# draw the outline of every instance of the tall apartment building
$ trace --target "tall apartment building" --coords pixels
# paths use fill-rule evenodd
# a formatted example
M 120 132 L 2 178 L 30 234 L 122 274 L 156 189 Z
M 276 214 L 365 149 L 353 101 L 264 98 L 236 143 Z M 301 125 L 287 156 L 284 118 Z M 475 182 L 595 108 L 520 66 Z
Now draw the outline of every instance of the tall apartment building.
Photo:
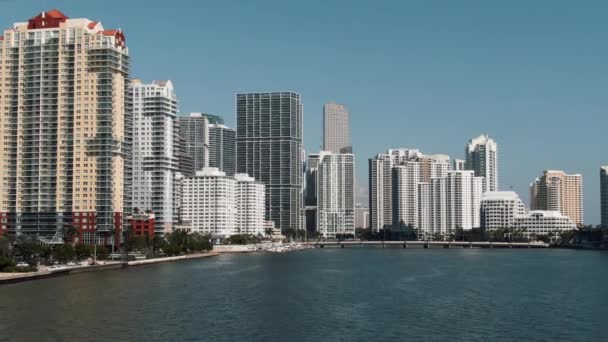
M 202 170 L 204 168 L 209 166 L 209 118 L 201 113 L 190 113 L 189 116 L 178 116 L 179 128 L 179 134 L 185 142 L 185 153 L 191 158 L 194 169 L 194 172 Z
M 600 176 L 601 198 L 601 224 L 606 227 L 608 227 L 608 166 L 602 166 L 600 172 Z
M 465 169 L 468 170 L 473 170 L 476 177 L 484 177 L 483 188 L 483 192 L 492 191 L 498 191 L 498 148 L 496 142 L 487 135 L 481 135 L 470 140 L 466 147 L 465 156 L 466 154 Z
M 355 231 L 354 165 L 355 159 L 353 154 L 338 154 L 322 151 L 319 154 L 317 185 L 317 230 L 324 237 L 330 237 L 334 238 L 338 235 L 354 235 Z
M 485 231 L 490 231 L 500 229 L 507 229 L 514 228 L 516 224 L 516 218 L 524 216 L 526 214 L 524 204 L 516 193 L 511 191 L 500 191 L 498 192 L 487 192 L 483 194 L 481 202 L 481 229 Z
M 216 123 L 209 125 L 209 166 L 218 168 L 219 170 L 224 172 L 229 176 L 233 176 L 236 171 L 236 131 L 222 124 Z
M 428 234 L 439 234 L 446 235 L 448 232 L 447 207 L 447 175 L 443 178 L 434 178 L 430 180 L 429 187 L 429 229 Z
M 174 154 L 178 161 L 178 172 L 185 177 L 191 177 L 195 175 L 195 171 L 193 158 L 188 152 L 187 146 L 187 142 L 182 133 L 180 126 L 180 121 L 176 120 L 174 123 Z
M 155 215 L 155 233 L 160 234 L 172 231 L 173 222 L 177 219 L 174 205 L 175 175 L 178 170 L 178 161 L 175 151 L 174 141 L 175 123 L 178 108 L 177 98 L 171 81 L 154 81 L 149 84 L 144 84 L 138 80 L 134 80 L 132 84 L 133 112 L 133 207 L 142 210 L 152 210 Z
M 303 228 L 302 206 L 303 176 L 302 117 L 302 105 L 300 95 L 293 92 L 266 92 L 236 94 L 237 138 L 237 173 L 247 173 L 266 185 L 266 219 L 275 223 L 276 227 L 282 230 Z
M 86 243 L 108 243 L 111 230 L 121 230 L 131 205 L 131 102 L 129 84 L 130 61 L 123 31 L 105 29 L 100 22 L 87 19 L 71 19 L 56 10 L 41 13 L 25 22 L 16 23 L 0 37 L 0 145 L 4 147 L 0 153 L 0 214 L 8 229 L 19 234 L 39 234 L 49 238 L 70 225 L 78 229 L 80 241 Z
M 459 227 L 465 230 L 480 227 L 480 211 L 481 199 L 483 192 L 483 177 L 475 177 L 474 171 L 468 170 L 466 171 L 450 171 L 446 178 L 446 224 L 448 230 L 455 229 Z
M 265 185 L 246 174 L 235 174 L 234 177 L 236 181 L 236 189 L 235 193 L 236 197 L 236 232 L 239 234 L 264 235 L 265 215 Z
M 558 211 L 567 216 L 577 225 L 583 225 L 583 204 L 582 175 L 578 174 L 569 175 L 564 173 L 563 171 L 547 170 L 530 185 L 530 203 L 531 210 L 541 210 Z
M 352 148 L 350 140 L 349 119 L 349 115 L 348 111 L 344 105 L 332 103 L 324 104 L 323 113 L 323 150 L 332 152 L 333 153 L 352 153 Z
M 210 234 L 215 237 L 228 237 L 236 233 L 237 216 L 236 193 L 236 180 L 232 177 L 227 176 L 216 168 L 205 168 L 196 172 L 196 176 L 183 179 L 182 192 L 182 201 L 180 211 L 182 222 L 191 224 L 192 232 L 206 234 Z
M 392 170 L 393 166 L 398 165 L 405 161 L 421 159 L 422 155 L 419 150 L 399 148 L 401 149 L 389 149 L 386 153 L 377 155 L 373 158 L 369 159 L 369 196 L 370 226 L 372 230 L 376 232 L 385 229 L 391 228 L 393 221 L 393 209 L 392 205 L 393 197 L 393 188 L 392 181 L 393 177 Z
M 466 161 L 461 159 L 454 159 L 453 161 L 452 170 L 459 171 L 467 170 L 466 169 Z
M 419 185 L 423 180 L 423 166 L 421 161 L 415 161 L 406 161 L 392 168 L 392 192 L 393 198 L 392 202 L 393 214 L 393 221 L 392 225 L 393 229 L 398 229 L 403 230 L 405 227 L 420 228 L 419 219 Z

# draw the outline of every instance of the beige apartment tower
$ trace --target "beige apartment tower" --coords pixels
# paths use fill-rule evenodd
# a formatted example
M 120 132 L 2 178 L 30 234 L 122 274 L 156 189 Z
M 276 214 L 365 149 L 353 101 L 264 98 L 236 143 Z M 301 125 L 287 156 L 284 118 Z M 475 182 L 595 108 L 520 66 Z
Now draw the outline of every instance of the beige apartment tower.
M 567 216 L 577 225 L 583 225 L 583 204 L 582 175 L 578 174 L 569 175 L 564 173 L 563 171 L 547 170 L 530 185 L 530 206 L 531 210 L 543 210 L 558 211 Z
M 131 187 L 130 145 L 132 127 L 129 88 L 129 57 L 124 35 L 120 30 L 105 30 L 100 22 L 87 19 L 70 19 L 57 10 L 43 12 L 26 22 L 16 23 L 0 37 L 0 144 L 3 148 L 0 153 L 0 216 L 3 222 L 1 228 L 20 234 L 34 234 L 48 238 L 61 238 L 61 231 L 71 226 L 78 230 L 78 242 L 107 244 L 112 231 L 121 231 L 124 214 L 129 212 Z

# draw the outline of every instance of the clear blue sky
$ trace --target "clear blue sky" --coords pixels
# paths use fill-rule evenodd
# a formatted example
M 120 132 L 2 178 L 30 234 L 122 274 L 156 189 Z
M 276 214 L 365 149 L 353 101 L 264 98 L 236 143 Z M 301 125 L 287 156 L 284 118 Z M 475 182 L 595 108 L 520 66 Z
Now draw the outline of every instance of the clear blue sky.
M 0 0 L 0 21 L 6 29 L 15 21 L 24 21 L 45 9 L 58 8 L 71 17 L 85 17 L 102 22 L 106 28 L 123 28 L 133 60 L 133 76 L 147 80 L 172 79 L 180 99 L 182 112 L 201 111 L 223 115 L 229 125 L 234 125 L 234 93 L 242 91 L 292 90 L 302 94 L 304 105 L 305 146 L 310 153 L 319 149 L 322 132 L 322 104 L 332 100 L 346 105 L 350 109 L 352 137 L 358 163 L 357 170 L 360 187 L 367 187 L 367 158 L 390 147 L 416 147 L 427 153 L 442 153 L 461 159 L 468 138 L 487 132 L 498 141 L 500 150 L 500 188 L 507 189 L 511 186 L 527 201 L 529 183 L 545 169 L 562 169 L 569 173 L 583 173 L 585 188 L 585 222 L 599 224 L 599 166 L 608 163 L 608 118 L 608 47 L 606 43 L 608 3 L 604 1 L 432 1 L 320 1 L 316 0 L 296 1 L 186 1 L 105 0 L 97 1 Z

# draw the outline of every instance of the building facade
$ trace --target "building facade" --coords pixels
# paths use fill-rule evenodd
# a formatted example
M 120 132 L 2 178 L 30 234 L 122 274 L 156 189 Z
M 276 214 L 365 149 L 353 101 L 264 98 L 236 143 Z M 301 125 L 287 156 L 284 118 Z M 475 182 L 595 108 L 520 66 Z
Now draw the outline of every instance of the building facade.
M 180 208 L 181 221 L 190 225 L 192 232 L 206 234 L 210 234 L 214 237 L 222 238 L 236 234 L 236 222 L 237 214 L 236 197 L 235 193 L 236 189 L 236 179 L 227 176 L 216 168 L 205 168 L 196 172 L 196 176 L 183 179 L 181 210 Z
M 132 123 L 129 73 L 130 69 L 129 55 L 123 31 L 105 29 L 100 22 L 87 19 L 71 19 L 56 10 L 41 13 L 25 22 L 15 24 L 0 36 L 0 121 L 2 125 L 0 144 L 4 147 L 0 153 L 0 214 L 7 222 L 8 230 L 20 234 L 32 234 L 51 237 L 71 226 L 78 230 L 80 240 L 86 243 L 107 244 L 112 231 L 121 231 L 131 206 L 131 137 Z
M 355 228 L 358 229 L 369 229 L 369 208 L 364 207 L 359 205 L 356 205 L 355 210 Z
M 459 228 L 466 230 L 480 227 L 480 213 L 481 199 L 483 192 L 483 177 L 476 177 L 473 171 L 468 170 L 464 171 L 450 171 L 446 178 L 446 221 L 448 230 L 453 230 Z
M 466 154 L 465 167 L 466 170 L 473 170 L 476 177 L 484 177 L 483 188 L 483 192 L 492 191 L 498 191 L 498 148 L 496 142 L 487 135 L 481 135 L 470 140 L 466 147 L 465 156 Z
M 369 159 L 369 196 L 370 226 L 373 232 L 377 232 L 383 229 L 391 229 L 393 222 L 393 186 L 392 182 L 393 176 L 393 167 L 407 161 L 415 161 L 422 157 L 420 150 L 400 148 L 401 149 L 390 149 L 385 153 L 376 155 L 374 158 Z
M 552 170 L 546 170 L 541 177 L 537 178 L 530 186 L 530 210 L 558 211 L 567 216 L 577 225 L 583 225 L 583 182 L 581 174 L 576 174 L 568 175 L 562 171 Z
M 209 167 L 215 167 L 224 172 L 229 176 L 234 176 L 236 171 L 236 131 L 222 124 L 214 123 L 209 125 Z
M 239 234 L 264 235 L 265 223 L 265 185 L 246 174 L 235 174 L 236 186 L 236 232 Z
M 175 205 L 176 173 L 179 167 L 174 144 L 175 122 L 177 114 L 177 98 L 171 81 L 154 81 L 149 84 L 144 84 L 135 79 L 132 84 L 133 112 L 133 207 L 142 210 L 151 210 L 155 215 L 156 233 L 161 234 L 172 231 L 172 227 L 177 218 Z
M 321 236 L 328 238 L 335 238 L 341 235 L 350 235 L 354 236 L 355 228 L 354 167 L 355 159 L 353 154 L 335 154 L 330 152 L 322 151 L 319 156 L 317 183 L 317 229 Z
M 604 227 L 608 227 L 608 166 L 603 166 L 600 171 L 601 203 L 601 223 Z
M 179 128 L 179 134 L 185 143 L 185 152 L 192 161 L 192 165 L 195 172 L 202 170 L 204 168 L 209 166 L 209 121 L 207 116 L 200 113 L 190 113 L 189 116 L 178 116 Z
M 265 93 L 245 93 L 236 95 L 237 135 L 237 172 L 249 174 L 266 185 L 266 219 L 275 222 L 276 227 L 282 230 L 303 228 L 302 202 L 303 188 L 302 107 L 300 95 L 293 92 L 267 92 Z
M 516 223 L 516 218 L 521 217 L 525 215 L 525 206 L 517 194 L 511 191 L 500 191 L 498 192 L 487 192 L 483 194 L 481 202 L 481 229 L 485 231 L 490 231 L 500 229 L 511 229 L 515 227 Z
M 558 211 L 530 211 L 530 212 L 515 219 L 515 228 L 523 233 L 523 235 L 532 238 L 539 236 L 553 236 L 557 237 L 561 232 L 575 230 L 577 226 L 568 216 L 564 215 Z
M 349 117 L 348 111 L 344 105 L 332 103 L 324 104 L 323 113 L 323 150 L 335 153 L 352 153 L 352 148 L 350 140 Z

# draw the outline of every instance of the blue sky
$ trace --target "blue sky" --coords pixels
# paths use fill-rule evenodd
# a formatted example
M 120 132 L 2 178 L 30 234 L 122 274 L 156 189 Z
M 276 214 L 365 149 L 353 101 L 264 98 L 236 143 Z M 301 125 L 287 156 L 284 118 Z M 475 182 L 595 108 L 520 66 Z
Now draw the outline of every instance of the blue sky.
M 85 17 L 102 22 L 106 28 L 123 28 L 133 60 L 133 76 L 147 80 L 172 79 L 180 99 L 182 112 L 199 111 L 221 114 L 229 125 L 234 125 L 234 93 L 242 91 L 292 90 L 301 93 L 304 104 L 304 140 L 308 152 L 319 150 L 322 132 L 322 104 L 329 101 L 346 104 L 351 114 L 352 139 L 357 158 L 357 174 L 360 187 L 367 187 L 367 159 L 391 147 L 419 148 L 426 153 L 443 153 L 461 159 L 468 138 L 487 132 L 498 141 L 500 152 L 500 187 L 506 190 L 512 187 L 527 201 L 529 183 L 545 169 L 562 169 L 567 172 L 584 174 L 585 223 L 599 223 L 599 166 L 608 163 L 606 131 L 608 127 L 608 47 L 606 43 L 608 3 L 601 1 L 404 1 L 274 1 L 175 1 L 114 0 L 94 1 L 0 0 L 0 21 L 5 29 L 17 21 L 24 21 L 45 9 L 58 8 L 71 17 Z

